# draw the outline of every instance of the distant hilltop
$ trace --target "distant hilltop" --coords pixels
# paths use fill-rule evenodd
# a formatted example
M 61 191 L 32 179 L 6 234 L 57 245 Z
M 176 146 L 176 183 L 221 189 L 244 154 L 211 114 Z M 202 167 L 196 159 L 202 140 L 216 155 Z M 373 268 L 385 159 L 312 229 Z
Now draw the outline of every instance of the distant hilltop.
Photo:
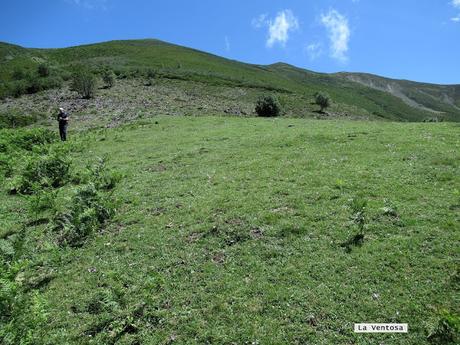
M 306 108 L 310 101 L 309 97 L 319 90 L 328 93 L 336 105 L 336 112 L 368 114 L 369 117 L 400 121 L 421 121 L 431 118 L 448 121 L 460 121 L 460 85 L 441 85 L 386 78 L 370 74 L 341 72 L 329 74 L 314 72 L 283 63 L 268 65 L 249 64 L 220 57 L 215 55 L 153 39 L 119 40 L 65 48 L 47 49 L 26 48 L 6 43 L 0 43 L 0 96 L 11 96 L 11 90 L 26 76 L 36 70 L 39 64 L 47 64 L 62 79 L 80 65 L 96 70 L 102 67 L 111 69 L 119 76 L 139 76 L 151 71 L 165 78 L 199 82 L 212 85 L 222 85 L 291 95 L 290 102 L 298 102 L 296 110 L 304 102 Z M 50 81 L 48 87 L 53 88 L 56 84 Z

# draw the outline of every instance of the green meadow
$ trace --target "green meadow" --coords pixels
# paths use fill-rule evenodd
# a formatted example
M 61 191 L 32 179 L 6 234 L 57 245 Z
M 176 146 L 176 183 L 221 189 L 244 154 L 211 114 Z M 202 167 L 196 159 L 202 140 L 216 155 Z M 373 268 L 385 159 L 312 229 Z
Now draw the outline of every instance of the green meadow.
M 458 342 L 459 320 L 460 160 L 460 126 L 455 123 L 407 123 L 280 118 L 156 116 L 112 128 L 70 132 L 70 141 L 65 144 L 40 141 L 23 130 L 3 130 L 1 139 L 0 252 L 2 259 L 0 287 L 0 342 L 7 344 L 384 344 L 454 344 Z M 354 334 L 354 322 L 408 323 L 408 334 Z M 15 137 L 24 131 L 22 140 Z

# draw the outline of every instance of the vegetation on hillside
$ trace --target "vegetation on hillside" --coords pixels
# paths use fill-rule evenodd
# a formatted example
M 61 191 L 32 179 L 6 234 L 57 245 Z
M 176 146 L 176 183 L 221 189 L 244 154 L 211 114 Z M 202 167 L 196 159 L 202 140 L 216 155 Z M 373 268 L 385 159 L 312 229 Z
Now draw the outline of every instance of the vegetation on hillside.
M 131 41 L 117 41 L 60 49 L 27 49 L 6 44 L 0 44 L 0 97 L 15 96 L 58 87 L 76 71 L 83 67 L 88 68 L 96 75 L 103 77 L 106 70 L 112 70 L 119 80 L 134 78 L 147 79 L 147 84 L 151 85 L 153 78 L 149 75 L 154 71 L 157 78 L 203 83 L 210 87 L 225 86 L 274 92 L 283 95 L 289 95 L 305 107 L 311 100 L 305 95 L 311 95 L 321 89 L 328 93 L 338 105 L 340 115 L 347 116 L 352 108 L 358 114 L 368 113 L 370 117 L 406 121 L 420 121 L 435 116 L 440 119 L 458 121 L 460 117 L 460 88 L 456 86 L 443 86 L 413 83 L 402 81 L 390 81 L 398 86 L 400 92 L 388 92 L 386 87 L 376 87 L 370 83 L 363 83 L 360 79 L 354 80 L 342 74 L 332 75 L 311 72 L 284 64 L 276 64 L 268 66 L 251 65 L 229 60 L 205 53 L 155 40 L 135 40 Z M 47 77 L 33 77 L 37 72 L 37 66 L 45 66 L 50 69 Z

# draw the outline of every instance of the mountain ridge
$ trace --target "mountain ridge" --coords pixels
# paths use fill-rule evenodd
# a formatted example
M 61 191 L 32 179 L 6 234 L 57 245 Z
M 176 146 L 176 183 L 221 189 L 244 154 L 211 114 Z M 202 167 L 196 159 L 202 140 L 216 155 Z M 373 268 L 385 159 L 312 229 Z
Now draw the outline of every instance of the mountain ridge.
M 117 40 L 60 48 L 27 48 L 0 41 L 0 81 L 5 83 L 13 79 L 12 75 L 15 68 L 33 69 L 38 63 L 47 63 L 61 70 L 70 71 L 77 66 L 85 66 L 95 69 L 106 66 L 117 71 L 153 69 L 175 77 L 212 83 L 225 83 L 238 86 L 259 88 L 267 91 L 286 92 L 298 95 L 306 94 L 310 95 L 317 91 L 324 91 L 330 94 L 334 101 L 347 107 L 356 107 L 371 116 L 404 121 L 420 121 L 433 116 L 439 117 L 443 120 L 460 121 L 460 84 L 437 84 L 390 78 L 362 72 L 347 72 L 325 73 L 313 71 L 280 62 L 267 65 L 251 64 L 223 57 L 203 51 L 166 42 L 156 39 L 139 39 L 135 40 Z

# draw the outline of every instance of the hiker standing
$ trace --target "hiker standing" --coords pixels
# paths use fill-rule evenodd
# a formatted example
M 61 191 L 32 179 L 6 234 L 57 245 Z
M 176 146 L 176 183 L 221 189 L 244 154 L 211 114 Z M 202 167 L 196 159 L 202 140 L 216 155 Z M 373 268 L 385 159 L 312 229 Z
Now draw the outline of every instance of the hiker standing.
M 61 141 L 66 141 L 67 131 L 67 129 L 69 118 L 68 114 L 65 112 L 63 108 L 59 108 L 59 113 L 57 117 L 57 118 L 59 125 L 59 130 Z

